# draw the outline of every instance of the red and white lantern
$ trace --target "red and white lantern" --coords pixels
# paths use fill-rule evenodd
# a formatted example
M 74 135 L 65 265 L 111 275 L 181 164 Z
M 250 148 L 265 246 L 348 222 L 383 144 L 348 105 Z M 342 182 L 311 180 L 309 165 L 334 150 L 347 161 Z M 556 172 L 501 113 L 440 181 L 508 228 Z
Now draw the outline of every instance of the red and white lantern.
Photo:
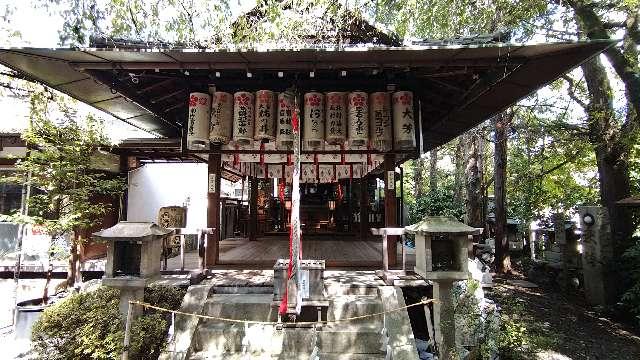
M 284 92 L 278 95 L 277 114 L 277 128 L 276 139 L 277 147 L 281 149 L 291 149 L 293 146 L 293 138 L 294 140 L 292 125 L 292 117 L 294 105 L 294 99 L 292 94 Z
M 326 94 L 326 136 L 325 138 L 328 143 L 332 145 L 340 145 L 345 143 L 347 136 L 347 113 L 346 94 L 343 92 L 330 92 Z
M 275 114 L 276 110 L 275 101 L 275 96 L 273 92 L 269 90 L 260 90 L 256 92 L 255 99 L 255 127 L 254 140 L 268 140 L 272 141 L 275 140 Z
M 208 149 L 209 145 L 209 118 L 211 102 L 211 98 L 209 94 L 205 93 L 196 92 L 194 93 L 190 93 L 188 107 L 187 130 L 187 148 L 193 150 L 204 149 Z
M 369 131 L 368 110 L 368 98 L 366 92 L 356 91 L 348 94 L 348 141 L 353 146 L 366 146 L 368 142 Z
M 325 117 L 324 94 L 317 92 L 309 92 L 304 95 L 304 117 L 303 140 L 307 149 L 312 150 L 322 149 L 324 144 L 325 128 Z
M 233 97 L 230 93 L 224 92 L 215 92 L 212 99 L 211 116 L 209 131 L 209 138 L 211 142 L 216 143 L 227 144 L 231 140 L 232 132 L 233 108 Z
M 415 147 L 415 127 L 413 103 L 413 94 L 409 91 L 399 91 L 392 94 L 393 119 L 394 137 L 394 149 L 410 149 Z
M 392 149 L 392 132 L 390 108 L 391 104 L 390 94 L 386 92 L 376 92 L 369 95 L 369 106 L 370 112 L 369 116 L 370 128 L 370 132 L 369 136 L 371 140 L 372 147 L 377 150 L 382 151 L 387 151 Z
M 254 97 L 253 93 L 241 91 L 234 94 L 234 118 L 233 139 L 237 145 L 244 146 L 252 144 L 254 132 Z

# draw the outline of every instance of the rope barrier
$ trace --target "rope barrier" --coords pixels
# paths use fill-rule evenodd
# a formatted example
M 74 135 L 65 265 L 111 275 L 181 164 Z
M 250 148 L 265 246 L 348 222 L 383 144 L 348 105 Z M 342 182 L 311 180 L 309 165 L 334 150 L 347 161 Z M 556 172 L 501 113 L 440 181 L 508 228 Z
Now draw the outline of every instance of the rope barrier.
M 226 322 L 246 324 L 275 325 L 282 324 L 278 322 L 233 319 L 221 317 L 183 312 L 178 310 L 172 310 L 156 306 L 141 301 L 131 300 L 130 299 L 129 304 L 138 305 L 142 307 L 175 314 L 195 317 L 205 319 L 221 321 Z M 328 321 L 319 321 L 324 324 L 332 324 L 353 321 L 382 315 L 407 309 L 412 307 L 434 303 L 435 299 L 428 299 L 419 302 L 385 311 L 353 317 Z M 319 322 L 296 322 L 297 325 L 313 325 Z

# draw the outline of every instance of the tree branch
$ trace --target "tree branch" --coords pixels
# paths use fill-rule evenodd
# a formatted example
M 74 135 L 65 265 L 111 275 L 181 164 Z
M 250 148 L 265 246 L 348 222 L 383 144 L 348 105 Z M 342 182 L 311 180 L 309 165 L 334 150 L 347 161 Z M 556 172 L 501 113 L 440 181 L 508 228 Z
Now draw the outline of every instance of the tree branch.
M 624 48 L 625 54 L 619 47 L 613 46 L 609 47 L 604 53 L 617 74 L 625 85 L 625 90 L 630 110 L 634 111 L 635 115 L 627 119 L 632 122 L 628 127 L 632 131 L 638 127 L 638 117 L 640 113 L 640 75 L 637 70 L 637 42 L 627 41 L 627 38 L 632 39 L 638 36 L 638 11 L 629 10 L 625 22 L 626 28 Z M 573 9 L 582 26 L 585 31 L 586 35 L 589 39 L 601 39 L 610 40 L 611 38 L 604 26 L 604 22 L 596 12 L 592 3 L 581 0 L 565 0 L 564 3 Z
M 567 81 L 569 85 L 568 90 L 568 94 L 571 99 L 577 103 L 586 111 L 588 110 L 588 104 L 583 101 L 582 99 L 578 98 L 575 92 L 576 85 L 575 80 L 568 75 L 567 76 L 566 74 L 561 77 L 566 81 Z
M 616 29 L 623 28 L 625 27 L 625 23 L 622 21 L 609 21 L 607 22 L 603 22 L 603 27 L 606 29 Z

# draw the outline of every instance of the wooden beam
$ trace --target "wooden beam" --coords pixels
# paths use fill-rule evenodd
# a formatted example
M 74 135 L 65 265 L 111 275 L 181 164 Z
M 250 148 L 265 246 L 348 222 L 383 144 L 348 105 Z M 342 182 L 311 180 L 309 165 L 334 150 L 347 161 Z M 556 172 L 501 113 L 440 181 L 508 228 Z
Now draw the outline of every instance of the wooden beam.
M 385 184 L 385 196 L 384 200 L 385 216 L 385 227 L 390 228 L 397 227 L 397 205 L 395 189 L 395 156 L 392 154 L 387 154 L 384 156 Z M 387 245 L 388 263 L 390 268 L 396 267 L 397 262 L 397 248 L 398 236 L 388 236 Z
M 403 69 L 454 67 L 496 67 L 523 63 L 528 59 L 521 57 L 512 56 L 507 59 L 506 57 L 500 58 L 490 57 L 474 59 L 453 59 L 449 58 L 439 59 L 414 59 L 410 61 L 389 61 L 388 63 L 372 61 L 303 61 L 305 60 L 283 62 L 279 61 L 259 61 L 254 62 L 240 61 L 208 62 L 144 62 L 140 61 L 126 62 L 68 62 L 70 66 L 80 71 L 87 70 L 152 70 L 156 69 L 163 70 L 181 70 L 185 69 L 194 70 L 209 70 L 213 68 L 217 70 L 237 70 L 246 71 L 248 67 L 251 71 L 266 70 L 317 70 L 325 70 L 338 71 L 335 69 L 374 69 L 378 70 Z M 376 56 L 372 54 L 373 59 Z
M 208 169 L 208 191 L 207 198 L 208 202 L 207 211 L 207 227 L 215 229 L 206 235 L 205 258 L 205 268 L 210 268 L 219 262 L 219 254 L 218 250 L 220 231 L 220 208 L 221 158 L 221 154 L 213 154 L 209 156 Z

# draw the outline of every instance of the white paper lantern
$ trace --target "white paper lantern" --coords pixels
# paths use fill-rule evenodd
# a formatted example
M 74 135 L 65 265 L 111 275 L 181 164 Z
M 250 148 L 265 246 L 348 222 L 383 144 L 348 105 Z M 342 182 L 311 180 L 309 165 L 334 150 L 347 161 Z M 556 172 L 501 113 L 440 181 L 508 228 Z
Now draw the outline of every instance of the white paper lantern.
M 392 94 L 393 119 L 394 137 L 394 149 L 410 149 L 415 147 L 415 128 L 413 102 L 413 96 L 412 92 L 406 91 L 399 91 Z
M 387 151 L 392 149 L 392 132 L 390 108 L 391 106 L 390 94 L 386 92 L 376 92 L 369 95 L 369 106 L 370 112 L 369 116 L 370 128 L 370 133 L 369 135 L 373 148 L 380 151 Z
M 277 131 L 276 138 L 277 147 L 280 149 L 289 149 L 293 147 L 293 139 L 292 118 L 294 106 L 294 99 L 292 94 L 284 92 L 278 95 Z
M 216 143 L 227 144 L 231 140 L 232 132 L 233 108 L 233 97 L 230 93 L 224 92 L 215 92 L 212 99 L 211 116 L 209 132 L 209 137 L 210 141 Z
M 211 102 L 211 98 L 209 94 L 205 93 L 196 92 L 189 95 L 187 127 L 187 148 L 195 150 L 200 149 L 208 149 L 209 145 L 209 117 Z
M 237 145 L 244 146 L 252 144 L 254 132 L 254 97 L 253 93 L 241 91 L 234 94 L 234 116 L 233 139 Z
M 342 92 L 329 92 L 326 96 L 326 136 L 325 138 L 328 144 L 335 145 L 340 145 L 345 143 L 347 136 L 347 116 L 346 93 Z
M 322 149 L 324 144 L 325 126 L 325 116 L 324 112 L 325 108 L 324 103 L 324 94 L 317 92 L 309 92 L 304 95 L 304 120 L 303 139 L 306 149 L 313 150 Z
M 275 140 L 275 114 L 276 110 L 275 101 L 275 96 L 273 92 L 269 90 L 260 90 L 256 92 L 255 99 L 255 127 L 254 140 Z
M 369 140 L 368 109 L 368 98 L 366 92 L 356 91 L 348 94 L 348 126 L 349 130 L 348 137 L 349 143 L 353 146 L 366 146 Z

